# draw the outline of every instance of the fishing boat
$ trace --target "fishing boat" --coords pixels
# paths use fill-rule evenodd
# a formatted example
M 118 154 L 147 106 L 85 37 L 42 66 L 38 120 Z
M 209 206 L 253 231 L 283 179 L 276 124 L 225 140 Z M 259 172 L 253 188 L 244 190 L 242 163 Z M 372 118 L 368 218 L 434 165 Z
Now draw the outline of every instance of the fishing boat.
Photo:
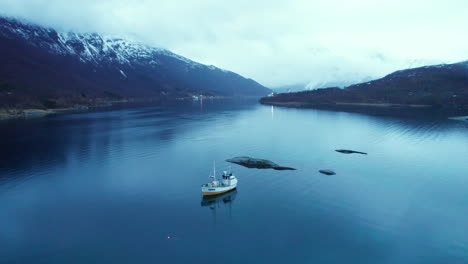
M 221 181 L 219 181 L 216 177 L 216 167 L 214 163 L 213 170 L 213 175 L 208 176 L 213 180 L 209 183 L 201 185 L 201 190 L 204 196 L 205 195 L 215 195 L 227 192 L 236 188 L 238 180 L 237 179 L 233 174 L 231 170 L 227 171 L 223 171 Z

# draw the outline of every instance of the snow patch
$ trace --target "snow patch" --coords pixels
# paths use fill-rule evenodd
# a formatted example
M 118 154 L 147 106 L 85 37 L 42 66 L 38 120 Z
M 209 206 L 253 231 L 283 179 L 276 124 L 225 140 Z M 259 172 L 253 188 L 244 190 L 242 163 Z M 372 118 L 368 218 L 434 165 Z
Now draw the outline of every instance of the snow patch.
M 212 65 L 206 65 L 198 63 L 164 49 L 150 46 L 140 42 L 130 39 L 125 39 L 117 36 L 107 35 L 102 35 L 94 33 L 56 32 L 55 30 L 17 21 L 1 25 L 5 30 L 0 30 L 0 34 L 6 34 L 22 38 L 27 40 L 33 45 L 47 49 L 48 52 L 65 56 L 71 55 L 77 57 L 81 62 L 94 64 L 96 66 L 105 63 L 115 63 L 132 67 L 134 64 L 161 65 L 164 57 L 169 57 L 185 63 L 185 71 L 197 68 L 206 68 L 213 70 L 227 71 L 216 67 Z M 126 73 L 120 73 L 126 77 Z

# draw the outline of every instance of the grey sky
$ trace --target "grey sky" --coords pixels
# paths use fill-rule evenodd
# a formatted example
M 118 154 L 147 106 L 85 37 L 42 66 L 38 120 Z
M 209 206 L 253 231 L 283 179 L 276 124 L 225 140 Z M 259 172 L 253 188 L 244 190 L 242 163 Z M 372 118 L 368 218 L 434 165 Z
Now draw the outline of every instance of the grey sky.
M 151 1 L 139 0 L 82 0 L 76 1 L 54 0 L 0 0 L 0 14 L 20 17 L 61 30 L 72 30 L 127 35 L 152 45 L 166 48 L 193 60 L 231 70 L 256 80 L 267 86 L 273 86 L 303 82 L 319 83 L 325 81 L 359 80 L 370 77 L 379 77 L 398 69 L 427 64 L 456 62 L 468 59 L 468 35 L 466 29 L 468 22 L 468 2 L 460 0 L 437 1 L 433 0 L 395 0 L 389 1 L 367 0 L 357 1 L 345 0 L 309 1 L 296 0 L 282 1 L 251 1 L 188 0 L 184 1 L 166 0 Z

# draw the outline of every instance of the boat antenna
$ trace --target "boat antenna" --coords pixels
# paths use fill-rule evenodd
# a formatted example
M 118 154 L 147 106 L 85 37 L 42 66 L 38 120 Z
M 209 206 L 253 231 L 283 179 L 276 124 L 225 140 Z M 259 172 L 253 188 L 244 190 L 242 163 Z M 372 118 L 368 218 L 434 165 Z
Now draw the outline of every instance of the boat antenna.
M 215 165 L 215 161 L 213 161 L 213 172 L 212 176 L 210 172 L 209 178 L 213 178 L 213 180 L 216 180 L 216 174 Z

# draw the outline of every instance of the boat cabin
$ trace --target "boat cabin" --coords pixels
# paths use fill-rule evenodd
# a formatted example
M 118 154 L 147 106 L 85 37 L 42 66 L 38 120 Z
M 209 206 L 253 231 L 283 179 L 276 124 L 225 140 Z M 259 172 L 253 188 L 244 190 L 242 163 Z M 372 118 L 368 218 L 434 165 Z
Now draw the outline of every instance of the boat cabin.
M 233 179 L 234 177 L 232 173 L 233 172 L 223 171 L 222 178 L 225 179 Z

